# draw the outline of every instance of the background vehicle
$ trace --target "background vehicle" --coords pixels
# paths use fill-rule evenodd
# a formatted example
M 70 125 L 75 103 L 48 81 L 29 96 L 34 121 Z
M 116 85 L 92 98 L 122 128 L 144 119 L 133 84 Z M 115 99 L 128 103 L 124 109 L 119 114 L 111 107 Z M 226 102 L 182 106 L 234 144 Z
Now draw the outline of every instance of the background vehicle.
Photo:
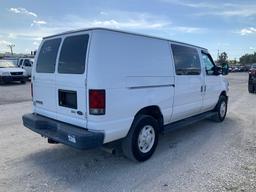
M 248 89 L 249 93 L 255 93 L 256 91 L 256 64 L 252 64 L 250 69 L 249 72 L 248 85 Z
M 15 64 L 14 63 L 8 60 L 0 60 L 0 82 L 1 84 L 13 81 L 20 81 L 22 83 L 26 83 L 27 77 L 26 71 L 23 69 L 17 68 Z
M 29 58 L 20 58 L 18 61 L 18 67 L 22 68 L 23 69 L 28 73 L 26 74 L 30 77 L 31 76 L 33 61 L 33 59 Z
M 70 32 L 44 38 L 39 50 L 33 69 L 33 114 L 23 115 L 23 122 L 26 127 L 48 138 L 50 142 L 60 142 L 81 149 L 86 149 L 100 146 L 121 139 L 123 151 L 126 157 L 139 161 L 144 161 L 150 158 L 157 146 L 159 133 L 183 126 L 207 117 L 213 117 L 218 121 L 223 121 L 226 117 L 228 97 L 228 83 L 219 71 L 226 71 L 215 65 L 211 56 L 205 48 L 154 37 L 107 29 L 94 28 L 92 29 Z

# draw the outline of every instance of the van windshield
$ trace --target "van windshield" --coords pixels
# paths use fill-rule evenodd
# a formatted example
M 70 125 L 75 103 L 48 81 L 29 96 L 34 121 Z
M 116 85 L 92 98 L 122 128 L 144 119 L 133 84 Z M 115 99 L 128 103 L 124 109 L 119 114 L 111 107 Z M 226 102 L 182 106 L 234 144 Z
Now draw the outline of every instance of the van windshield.
M 59 61 L 58 68 L 58 72 L 64 74 L 83 74 L 85 70 L 85 65 L 87 49 L 89 35 L 87 34 L 83 35 L 79 35 L 67 37 L 65 39 L 62 46 Z
M 36 71 L 36 72 L 41 73 L 54 73 L 55 69 L 55 66 L 57 55 L 61 40 L 59 37 L 58 39 L 56 39 L 46 40 L 43 44 L 40 50 L 37 62 Z

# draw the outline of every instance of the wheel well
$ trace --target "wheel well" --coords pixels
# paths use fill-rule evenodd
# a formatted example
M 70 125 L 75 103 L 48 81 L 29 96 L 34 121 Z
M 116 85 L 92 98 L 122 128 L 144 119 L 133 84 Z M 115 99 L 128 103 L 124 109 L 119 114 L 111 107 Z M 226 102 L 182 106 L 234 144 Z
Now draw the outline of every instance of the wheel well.
M 227 97 L 226 91 L 222 91 L 220 95 L 220 96 L 224 96 Z
M 163 129 L 163 116 L 159 107 L 157 106 L 149 106 L 144 108 L 143 108 L 137 112 L 136 116 L 135 114 L 135 119 L 138 116 L 144 114 L 142 115 L 147 115 L 151 116 L 156 119 L 159 125 L 159 131 L 161 132 Z

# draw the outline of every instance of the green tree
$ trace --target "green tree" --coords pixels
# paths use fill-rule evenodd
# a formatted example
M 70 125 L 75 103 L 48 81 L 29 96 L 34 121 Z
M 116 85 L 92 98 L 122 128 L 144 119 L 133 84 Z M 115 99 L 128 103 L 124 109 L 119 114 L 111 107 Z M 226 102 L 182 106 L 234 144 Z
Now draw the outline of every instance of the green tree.
M 226 52 L 222 52 L 218 57 L 218 58 L 217 62 L 221 65 L 226 64 L 228 64 L 228 56 Z
M 256 52 L 252 53 L 254 54 L 246 54 L 240 57 L 240 59 L 239 59 L 241 64 L 249 64 L 256 63 Z

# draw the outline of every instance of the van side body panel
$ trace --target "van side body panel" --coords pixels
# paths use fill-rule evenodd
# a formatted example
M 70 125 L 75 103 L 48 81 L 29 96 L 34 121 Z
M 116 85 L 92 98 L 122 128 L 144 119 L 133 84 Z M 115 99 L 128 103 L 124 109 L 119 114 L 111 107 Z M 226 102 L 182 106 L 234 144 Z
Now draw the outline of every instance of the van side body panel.
M 134 117 L 139 110 L 145 107 L 154 105 L 159 107 L 163 115 L 164 123 L 169 123 L 171 118 L 172 112 L 174 89 L 174 75 L 170 49 L 167 41 L 127 34 L 110 31 L 97 30 L 93 31 L 90 49 L 87 76 L 87 89 L 106 89 L 106 114 L 102 116 L 96 116 L 88 114 L 88 130 L 104 130 L 105 134 L 105 138 L 104 143 L 125 137 L 130 129 Z

